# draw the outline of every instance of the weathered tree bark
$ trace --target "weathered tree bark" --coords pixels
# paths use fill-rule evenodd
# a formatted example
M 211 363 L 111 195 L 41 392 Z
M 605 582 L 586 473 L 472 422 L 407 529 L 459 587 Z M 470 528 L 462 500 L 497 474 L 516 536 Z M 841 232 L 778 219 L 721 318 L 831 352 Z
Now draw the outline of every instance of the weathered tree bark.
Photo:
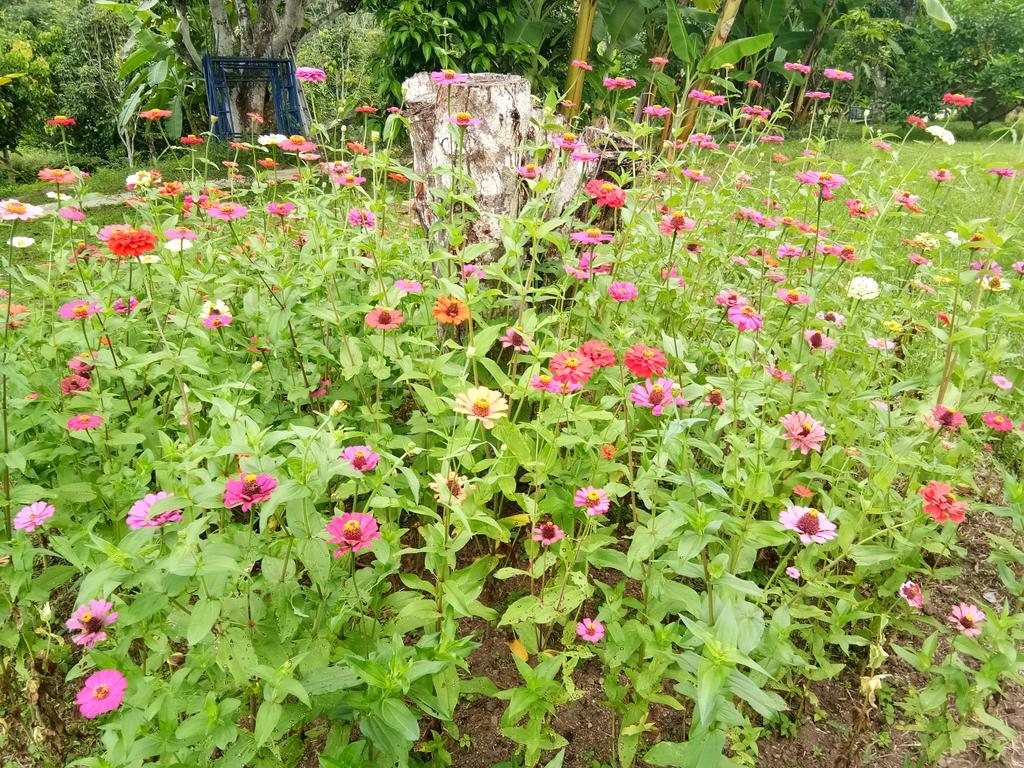
M 482 122 L 465 129 L 461 160 L 463 175 L 474 183 L 478 216 L 464 227 L 467 242 L 501 242 L 500 216 L 511 214 L 517 203 L 520 185 L 517 169 L 523 162 L 522 148 L 529 136 L 532 108 L 529 82 L 521 76 L 485 73 L 469 75 L 469 82 L 449 87 L 435 84 L 428 73 L 419 73 L 404 81 L 405 112 L 408 118 L 414 170 L 426 180 L 415 188 L 414 208 L 420 221 L 427 230 L 436 220 L 432 206 L 435 193 L 452 185 L 453 175 L 438 168 L 455 168 L 459 160 L 459 128 L 449 123 L 450 116 L 464 111 Z
M 742 2 L 742 0 L 725 0 L 720 9 L 715 27 L 706 45 L 704 52 L 705 57 L 714 50 L 727 42 Z M 684 140 L 691 134 L 695 125 L 698 112 L 698 105 L 695 101 L 687 99 L 687 108 L 680 131 L 680 138 Z M 700 90 L 706 87 L 707 79 L 703 79 L 694 84 L 694 89 Z

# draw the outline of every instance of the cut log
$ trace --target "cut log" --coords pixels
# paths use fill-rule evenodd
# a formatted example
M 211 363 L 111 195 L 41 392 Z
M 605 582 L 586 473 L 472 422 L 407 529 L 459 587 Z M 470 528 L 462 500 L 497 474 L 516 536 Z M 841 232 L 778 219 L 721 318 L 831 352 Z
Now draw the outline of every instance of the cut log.
M 485 73 L 468 75 L 468 82 L 449 87 L 436 84 L 427 73 L 419 73 L 404 81 L 405 111 L 408 119 L 414 171 L 425 179 L 424 185 L 417 185 L 414 204 L 419 221 L 428 229 L 436 220 L 432 207 L 433 198 L 439 190 L 452 187 L 452 174 L 437 172 L 438 168 L 454 168 L 458 152 L 458 129 L 449 122 L 450 116 L 460 112 L 468 113 L 482 122 L 466 129 L 463 150 L 463 169 L 474 184 L 478 216 L 466 224 L 464 232 L 468 243 L 485 242 L 501 243 L 500 217 L 512 213 L 516 208 L 520 183 L 516 169 L 523 163 L 523 148 L 529 132 L 532 108 L 529 82 L 521 76 Z

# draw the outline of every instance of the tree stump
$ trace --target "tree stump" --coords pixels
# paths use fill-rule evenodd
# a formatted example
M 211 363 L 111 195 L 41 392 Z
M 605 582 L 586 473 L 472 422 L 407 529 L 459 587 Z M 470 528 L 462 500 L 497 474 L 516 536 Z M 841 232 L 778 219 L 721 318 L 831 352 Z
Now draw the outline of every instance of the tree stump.
M 510 214 L 516 209 L 520 186 L 517 169 L 523 162 L 523 147 L 529 136 L 532 110 L 530 84 L 521 76 L 488 73 L 470 74 L 466 83 L 450 86 L 435 84 L 428 73 L 419 73 L 404 81 L 405 112 L 408 119 L 414 171 L 426 180 L 415 187 L 414 208 L 421 223 L 427 229 L 437 220 L 431 207 L 432 191 L 452 187 L 452 174 L 438 172 L 438 168 L 455 168 L 459 149 L 458 129 L 449 122 L 450 115 L 465 111 L 482 122 L 466 129 L 462 153 L 463 172 L 474 182 L 478 216 L 466 224 L 464 233 L 468 243 L 485 242 L 501 243 L 501 216 Z

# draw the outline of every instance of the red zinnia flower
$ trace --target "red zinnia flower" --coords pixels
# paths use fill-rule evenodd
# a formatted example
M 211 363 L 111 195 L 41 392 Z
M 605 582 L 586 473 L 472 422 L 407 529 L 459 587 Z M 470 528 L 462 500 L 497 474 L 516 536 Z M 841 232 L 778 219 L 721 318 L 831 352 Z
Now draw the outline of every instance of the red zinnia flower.
M 966 503 L 958 501 L 952 493 L 949 485 L 936 481 L 931 481 L 925 486 L 918 489 L 918 493 L 922 496 L 924 504 L 922 510 L 937 522 L 942 523 L 949 521 L 959 523 L 964 520 L 967 507 Z
M 630 372 L 641 378 L 650 378 L 661 375 L 666 370 L 668 362 L 666 356 L 658 349 L 641 344 L 635 344 L 628 348 L 625 355 L 625 365 Z
M 156 235 L 148 230 L 131 227 L 117 227 L 111 231 L 106 242 L 108 248 L 115 255 L 122 258 L 139 256 L 154 251 L 157 240 Z
M 605 342 L 598 340 L 589 340 L 582 345 L 579 351 L 584 355 L 589 358 L 595 368 L 607 367 L 615 365 L 616 357 L 614 352 Z
M 593 363 L 590 358 L 581 352 L 565 351 L 557 354 L 551 359 L 550 368 L 555 380 L 562 383 L 582 384 L 589 380 L 593 372 Z

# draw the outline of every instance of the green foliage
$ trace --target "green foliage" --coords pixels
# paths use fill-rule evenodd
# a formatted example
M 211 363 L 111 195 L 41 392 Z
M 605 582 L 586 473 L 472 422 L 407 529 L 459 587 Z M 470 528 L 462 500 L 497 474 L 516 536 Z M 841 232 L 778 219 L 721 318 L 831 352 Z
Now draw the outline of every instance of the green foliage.
M 0 13 L 0 73 L 20 75 L 0 87 L 0 149 L 7 151 L 14 149 L 25 133 L 41 124 L 46 113 L 45 109 L 52 92 L 49 80 L 50 65 L 38 50 L 33 28 L 29 22 L 23 22 L 15 28 L 9 29 L 4 22 L 4 17 Z

